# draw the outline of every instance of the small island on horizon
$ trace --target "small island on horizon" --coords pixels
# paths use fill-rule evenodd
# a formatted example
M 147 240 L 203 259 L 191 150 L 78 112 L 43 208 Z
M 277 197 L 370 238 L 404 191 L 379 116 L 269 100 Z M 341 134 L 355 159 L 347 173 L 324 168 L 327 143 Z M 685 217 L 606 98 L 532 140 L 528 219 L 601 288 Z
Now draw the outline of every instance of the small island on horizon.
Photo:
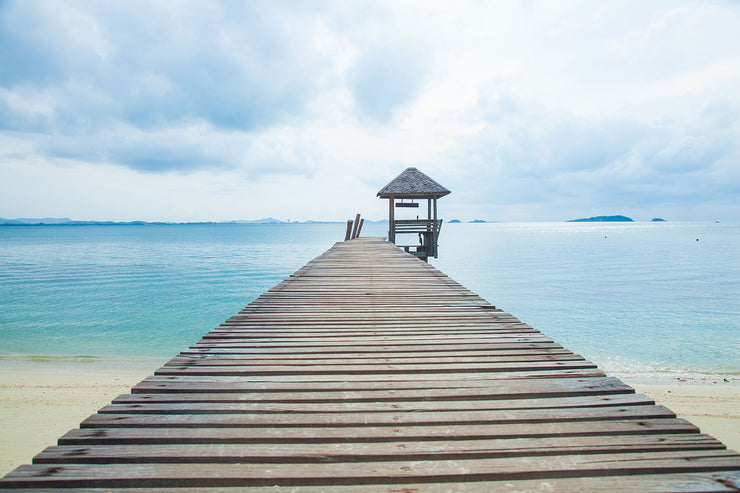
M 566 222 L 634 222 L 633 219 L 623 215 L 613 215 L 611 216 L 596 216 L 587 218 L 571 219 Z
M 212 224 L 235 225 L 250 225 L 254 224 L 261 225 L 286 224 L 340 224 L 342 221 L 322 221 L 312 220 L 300 221 L 282 220 L 269 217 L 260 219 L 252 220 L 210 221 L 185 221 L 181 222 L 171 221 L 143 221 L 139 220 L 129 221 L 74 220 L 67 218 L 57 218 L 47 217 L 45 218 L 18 218 L 12 219 L 0 218 L 0 226 L 97 226 L 120 225 L 208 225 Z M 384 220 L 377 221 L 367 220 L 368 223 L 377 223 L 388 222 Z

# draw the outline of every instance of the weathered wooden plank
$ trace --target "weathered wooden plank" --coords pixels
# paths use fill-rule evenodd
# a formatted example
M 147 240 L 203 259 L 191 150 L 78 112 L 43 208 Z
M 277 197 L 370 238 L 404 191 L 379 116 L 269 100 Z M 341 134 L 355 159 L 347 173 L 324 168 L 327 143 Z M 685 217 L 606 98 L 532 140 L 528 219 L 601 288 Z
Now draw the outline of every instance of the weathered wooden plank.
M 417 343 L 421 338 L 429 344 L 444 344 L 448 343 L 455 344 L 462 341 L 466 343 L 475 343 L 475 340 L 495 341 L 501 339 L 542 336 L 538 331 L 502 331 L 496 332 L 476 333 L 476 340 L 465 334 L 436 334 L 395 336 L 372 334 L 357 334 L 352 336 L 336 334 L 332 336 L 308 335 L 301 337 L 293 337 L 286 335 L 279 337 L 269 337 L 253 336 L 247 333 L 239 334 L 218 334 L 213 337 L 205 337 L 201 339 L 202 343 L 256 343 L 261 344 L 278 343 L 282 345 L 288 344 L 298 346 L 304 346 L 308 344 L 331 345 L 364 344 L 368 342 L 372 344 L 406 344 L 410 342 Z
M 444 364 L 462 364 L 467 363 L 474 364 L 544 361 L 583 361 L 583 356 L 568 352 L 555 352 L 523 355 L 473 356 L 464 357 L 460 356 L 446 356 L 430 357 L 420 356 L 411 358 L 393 357 L 374 357 L 366 355 L 362 358 L 353 358 L 336 355 L 332 358 L 320 358 L 316 355 L 307 354 L 301 355 L 295 355 L 291 358 L 262 357 L 255 355 L 248 357 L 237 355 L 203 354 L 176 357 L 167 362 L 165 366 L 183 367 L 188 366 L 253 366 L 276 365 L 284 366 L 293 365 L 352 365 L 360 367 L 383 364 L 388 365 L 421 364 L 433 365 Z
M 328 296 L 324 291 L 320 300 L 305 295 L 305 288 L 300 288 L 290 296 L 285 296 L 290 291 L 282 291 L 280 297 L 272 300 L 259 300 L 252 303 L 230 318 L 234 320 L 242 319 L 247 320 L 253 317 L 278 316 L 299 317 L 306 314 L 316 316 L 315 307 L 316 302 L 326 306 L 330 314 L 345 314 L 350 318 L 366 313 L 382 315 L 392 313 L 402 313 L 410 319 L 419 318 L 432 318 L 437 315 L 447 318 L 458 316 L 462 318 L 471 317 L 478 319 L 503 320 L 518 320 L 514 315 L 496 309 L 484 302 L 468 303 L 474 301 L 467 296 L 451 294 L 448 287 L 441 287 L 437 294 L 421 291 L 419 286 L 413 286 L 417 291 L 415 303 L 410 303 L 407 298 L 403 304 L 395 300 L 378 305 L 377 300 L 380 296 L 364 293 L 353 298 L 358 302 L 349 304 L 347 300 L 354 300 L 346 288 L 351 285 L 337 286 L 335 295 Z
M 290 329 L 274 330 L 266 332 L 253 329 L 245 330 L 218 329 L 205 334 L 202 339 L 257 340 L 261 339 L 276 340 L 293 340 L 311 338 L 309 339 L 321 340 L 327 338 L 347 338 L 351 337 L 358 340 L 365 338 L 395 338 L 399 340 L 414 339 L 425 337 L 443 339 L 464 339 L 474 334 L 482 337 L 493 336 L 499 337 L 503 334 L 521 334 L 528 335 L 533 333 L 540 334 L 535 330 L 531 329 L 513 328 L 491 329 L 474 328 L 466 329 L 460 328 L 454 329 L 427 331 L 407 328 L 403 330 L 379 331 L 374 327 L 364 331 L 360 329 L 355 331 L 350 329 L 342 330 L 336 330 L 324 328 L 315 329 L 303 329 L 291 327 Z M 403 337 L 398 337 L 400 333 Z
M 198 343 L 188 348 L 194 351 L 198 350 L 202 352 L 217 353 L 221 351 L 234 352 L 239 350 L 246 353 L 272 354 L 289 353 L 357 353 L 361 352 L 382 354 L 397 352 L 448 352 L 465 353 L 469 351 L 479 351 L 487 349 L 516 348 L 526 347 L 531 344 L 538 344 L 546 345 L 553 342 L 546 338 L 521 337 L 500 340 L 493 343 L 470 344 L 464 343 L 431 345 L 416 343 L 388 345 L 356 344 L 337 345 L 317 344 L 305 344 L 301 345 L 245 343 L 234 342 L 230 343 L 206 342 Z
M 578 421 L 622 419 L 672 418 L 676 415 L 663 406 L 651 405 L 632 405 L 612 407 L 581 407 L 573 408 L 460 411 L 377 412 L 369 413 L 323 413 L 211 414 L 207 413 L 197 414 L 191 412 L 186 414 L 98 414 L 90 416 L 81 423 L 81 428 L 100 427 L 148 427 L 152 426 L 193 427 L 260 427 L 264 426 L 285 427 L 358 426 L 411 425 L 456 424 L 535 423 L 539 422 Z
M 356 374 L 342 373 L 334 375 L 330 374 L 284 374 L 262 375 L 257 374 L 245 375 L 159 375 L 164 378 L 168 377 L 173 381 L 179 377 L 190 378 L 193 383 L 208 378 L 216 379 L 221 378 L 223 382 L 254 382 L 386 382 L 415 381 L 440 381 L 441 386 L 445 385 L 444 380 L 476 380 L 485 381 L 497 379 L 534 378 L 561 378 L 570 376 L 575 377 L 604 376 L 603 372 L 595 368 L 547 368 L 535 369 L 531 368 L 517 371 L 485 372 L 470 372 L 462 371 L 452 372 L 392 373 L 376 374 L 360 373 Z M 475 385 L 471 381 L 469 385 Z
M 203 486 L 265 486 L 371 484 L 385 484 L 389 481 L 453 483 L 459 481 L 512 480 L 644 474 L 677 473 L 740 469 L 740 458 L 731 452 L 720 450 L 695 450 L 635 453 L 445 460 L 399 461 L 349 463 L 273 464 L 210 464 L 206 467 L 196 467 L 192 464 L 91 464 L 37 465 L 21 466 L 0 480 L 0 486 L 16 486 L 21 482 L 38 487 L 62 486 L 67 487 L 139 487 L 176 486 L 185 487 L 195 484 Z
M 387 389 L 400 388 L 431 388 L 436 384 L 439 388 L 468 387 L 484 387 L 496 380 L 568 378 L 604 377 L 604 373 L 597 369 L 584 369 L 580 370 L 559 370 L 525 371 L 517 373 L 456 374 L 435 373 L 402 375 L 391 374 L 385 375 L 353 375 L 351 379 L 327 375 L 288 376 L 284 375 L 270 376 L 253 375 L 249 377 L 219 376 L 168 376 L 150 377 L 135 386 L 132 391 L 138 393 L 143 392 L 174 391 L 179 388 L 183 390 L 188 388 L 193 392 L 235 392 L 252 389 L 263 389 L 271 388 L 277 390 L 307 388 L 311 386 L 336 385 L 332 388 L 347 388 L 364 389 L 381 388 L 385 384 Z
M 280 401 L 295 396 L 296 400 L 321 399 L 323 393 L 329 400 L 340 394 L 344 398 L 382 400 L 443 400 L 453 398 L 469 398 L 506 399 L 542 397 L 557 394 L 564 396 L 586 395 L 597 393 L 604 395 L 634 392 L 632 388 L 617 379 L 609 377 L 532 379 L 452 380 L 426 380 L 383 382 L 374 381 L 358 382 L 337 381 L 284 383 L 239 381 L 226 377 L 160 377 L 152 376 L 137 384 L 132 391 L 136 395 L 154 395 L 170 390 L 174 392 L 191 394 L 206 393 L 211 401 L 220 398 L 213 394 L 226 393 L 221 399 L 233 399 L 232 395 L 245 399 L 262 399 Z
M 435 339 L 431 340 L 425 339 L 421 345 L 419 340 L 397 341 L 373 340 L 372 338 L 350 341 L 317 341 L 313 340 L 301 341 L 285 341 L 269 342 L 256 340 L 248 342 L 234 341 L 223 342 L 213 341 L 205 341 L 197 343 L 196 347 L 205 348 L 234 347 L 270 348 L 275 347 L 295 347 L 300 348 L 315 347 L 329 349 L 335 349 L 358 348 L 354 351 L 360 351 L 362 347 L 382 352 L 384 347 L 390 346 L 406 350 L 424 351 L 424 347 L 438 351 L 442 348 L 449 350 L 466 349 L 478 349 L 485 344 L 527 342 L 553 342 L 545 336 L 532 334 L 520 336 L 506 335 L 495 337 L 449 341 Z
M 393 401 L 377 402 L 369 401 L 353 402 L 349 400 L 324 402 L 193 402 L 153 402 L 117 403 L 108 405 L 99 410 L 99 413 L 122 414 L 212 414 L 271 413 L 368 413 L 384 412 L 459 411 L 574 408 L 638 405 L 646 405 L 655 403 L 652 399 L 642 394 L 608 395 L 517 399 L 428 401 Z
M 554 478 L 523 480 L 489 481 L 470 481 L 462 480 L 452 483 L 421 483 L 405 482 L 390 484 L 354 485 L 289 486 L 283 487 L 275 485 L 267 486 L 204 487 L 172 488 L 147 488 L 147 492 L 160 493 L 228 493 L 232 492 L 261 493 L 396 493 L 404 492 L 447 493 L 453 491 L 463 493 L 488 493 L 492 491 L 504 491 L 516 493 L 529 493 L 535 491 L 544 491 L 556 493 L 570 493 L 576 491 L 582 491 L 600 493 L 633 493 L 637 492 L 652 493 L 679 492 L 737 492 L 737 486 L 740 482 L 740 473 L 731 471 L 660 474 L 646 474 L 623 476 L 600 476 L 576 478 Z M 82 493 L 98 493 L 109 492 L 110 488 L 79 488 L 75 490 Z M 124 488 L 115 489 L 122 493 L 141 493 L 141 488 Z M 34 488 L 37 493 L 57 493 L 57 489 Z
M 692 434 L 688 435 L 630 435 L 614 437 L 607 441 L 600 437 L 562 437 L 464 440 L 448 441 L 418 441 L 343 443 L 197 444 L 154 445 L 146 447 L 111 445 L 63 446 L 49 447 L 33 459 L 33 464 L 49 464 L 79 463 L 92 464 L 149 462 L 156 463 L 292 463 L 409 460 L 431 460 L 591 454 L 656 452 L 663 451 L 725 449 L 722 443 L 706 435 Z
M 439 363 L 461 363 L 467 361 L 474 363 L 517 361 L 557 360 L 582 360 L 583 356 L 566 351 L 558 349 L 550 351 L 513 351 L 507 353 L 491 354 L 482 353 L 465 356 L 452 353 L 440 352 L 435 356 L 430 356 L 426 354 L 406 353 L 406 357 L 395 354 L 383 355 L 363 353 L 335 354 L 296 353 L 280 355 L 262 354 L 216 353 L 204 352 L 181 354 L 173 358 L 164 365 L 169 366 L 198 365 L 227 365 L 282 364 L 286 365 L 311 363 L 320 364 L 346 364 L 369 365 L 378 363 L 391 364 L 418 363 L 432 364 Z
M 207 443 L 322 443 L 342 442 L 355 443 L 378 442 L 393 442 L 401 440 L 424 441 L 482 439 L 598 436 L 607 441 L 614 437 L 626 435 L 665 434 L 691 434 L 699 432 L 698 428 L 685 420 L 674 418 L 656 418 L 658 419 L 574 421 L 529 423 L 525 426 L 517 423 L 511 424 L 435 425 L 352 427 L 270 428 L 194 428 L 170 427 L 142 428 L 81 428 L 71 430 L 59 439 L 59 445 L 130 444 L 150 445 L 154 444 Z
M 190 393 L 165 394 L 161 393 L 136 393 L 119 396 L 113 402 L 142 402 L 146 401 L 159 402 L 230 402 L 234 401 L 251 402 L 329 402 L 340 401 L 353 402 L 370 401 L 374 402 L 389 401 L 399 402 L 412 401 L 468 400 L 477 399 L 528 399 L 546 397 L 570 397 L 595 394 L 603 396 L 617 394 L 634 393 L 633 389 L 616 378 L 610 377 L 584 378 L 496 380 L 484 386 L 438 385 L 434 382 L 416 382 L 414 387 L 401 385 L 364 384 L 350 387 L 350 383 L 321 385 L 309 384 L 274 387 L 268 384 L 251 390 L 239 389 L 232 393 L 198 392 L 194 387 Z M 152 377 L 143 382 L 167 382 L 168 378 Z M 140 383 L 138 389 L 143 390 Z
M 294 327 L 347 327 L 352 324 L 356 324 L 358 328 L 367 327 L 393 327 L 398 324 L 397 319 L 393 319 L 391 313 L 384 317 L 368 314 L 364 317 L 360 313 L 355 318 L 338 314 L 332 317 L 328 316 L 302 317 L 273 317 L 267 316 L 261 319 L 253 315 L 247 315 L 250 322 L 249 326 Z M 446 319 L 438 317 L 408 319 L 408 327 L 419 327 L 427 323 L 434 327 L 451 327 L 456 323 L 458 327 L 467 327 L 496 326 L 496 321 L 470 317 L 457 322 L 452 318 Z M 245 326 L 245 324 L 238 320 L 230 319 L 218 327 L 224 328 Z M 507 323 L 519 323 L 515 319 Z M 508 325 L 503 322 L 499 322 L 501 326 Z
M 328 310 L 325 315 L 328 320 L 347 320 L 360 319 L 363 315 L 381 318 L 402 317 L 411 321 L 433 321 L 438 318 L 449 321 L 458 318 L 462 321 L 468 321 L 484 323 L 522 323 L 519 319 L 510 314 L 493 310 L 479 304 L 464 305 L 465 300 L 457 296 L 438 297 L 436 304 L 419 301 L 414 305 L 379 305 L 375 303 L 367 303 L 364 307 L 360 301 L 351 308 L 341 305 L 342 296 L 348 295 L 346 288 L 342 288 L 336 295 L 335 304 L 324 292 L 321 299 L 312 300 L 294 297 L 295 307 L 287 304 L 283 307 L 277 304 L 250 305 L 242 311 L 228 319 L 233 322 L 256 323 L 261 321 L 321 318 L 314 308 L 317 303 L 323 306 Z
M 328 365 L 302 364 L 285 365 L 211 366 L 202 365 L 172 366 L 162 366 L 154 375 L 234 376 L 267 375 L 275 376 L 282 375 L 304 375 L 308 374 L 313 376 L 337 374 L 348 375 L 359 374 L 363 375 L 392 374 L 409 375 L 413 374 L 440 373 L 475 373 L 479 375 L 492 372 L 536 371 L 562 369 L 591 369 L 596 368 L 596 364 L 583 360 L 569 360 L 563 361 L 552 360 L 548 361 L 537 361 L 489 363 L 451 364 L 415 364 L 411 363 L 394 365 L 380 364 L 366 366 L 362 365 Z
M 422 344 L 412 347 L 379 346 L 370 348 L 361 346 L 354 349 L 346 348 L 318 348 L 314 347 L 309 350 L 298 348 L 285 348 L 281 347 L 259 348 L 249 346 L 237 347 L 226 345 L 220 345 L 212 347 L 196 346 L 183 350 L 180 354 L 257 354 L 261 355 L 272 354 L 343 354 L 347 357 L 369 353 L 393 354 L 398 353 L 408 354 L 412 352 L 420 356 L 431 356 L 444 354 L 461 356 L 472 355 L 483 355 L 506 351 L 521 351 L 529 349 L 562 349 L 560 345 L 550 341 L 545 342 L 518 342 L 472 345 L 464 345 L 446 346 L 442 348 L 426 346 Z

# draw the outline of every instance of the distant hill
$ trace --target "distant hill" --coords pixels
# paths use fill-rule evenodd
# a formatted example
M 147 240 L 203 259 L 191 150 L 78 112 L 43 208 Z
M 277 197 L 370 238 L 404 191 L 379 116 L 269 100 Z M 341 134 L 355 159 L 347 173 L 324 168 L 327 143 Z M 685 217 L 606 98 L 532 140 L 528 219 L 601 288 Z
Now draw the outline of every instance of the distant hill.
M 458 219 L 453 219 L 448 222 L 450 223 L 458 223 L 462 222 Z
M 102 221 L 72 220 L 68 218 L 18 218 L 12 219 L 0 218 L 0 226 L 23 226 L 44 225 L 67 226 L 104 225 L 164 225 L 187 224 L 289 224 L 289 222 L 270 217 L 254 220 L 242 220 L 211 222 L 206 221 L 202 222 L 158 222 L 136 221 L 119 222 L 117 221 Z M 335 223 L 332 221 L 315 221 L 309 220 L 300 222 L 290 222 L 290 224 L 314 224 Z
M 270 217 L 267 218 L 264 218 L 256 220 L 244 220 L 228 221 L 224 221 L 221 223 L 236 224 L 281 224 L 287 222 Z
M 85 221 L 73 220 L 66 218 L 22 218 L 10 219 L 0 218 L 0 226 L 40 226 L 44 225 L 49 226 L 74 226 L 97 225 L 152 225 L 175 224 L 177 223 L 161 222 L 131 221 L 127 222 L 105 221 Z
M 654 222 L 665 222 L 666 220 L 662 218 L 652 218 L 651 221 Z
M 476 219 L 468 222 L 472 223 L 486 223 L 487 221 L 479 219 Z
M 614 215 L 612 216 L 598 216 L 586 218 L 573 219 L 566 222 L 635 222 L 631 218 L 621 215 Z
M 67 223 L 72 221 L 68 218 L 18 218 L 12 219 L 0 218 L 0 224 L 62 224 Z

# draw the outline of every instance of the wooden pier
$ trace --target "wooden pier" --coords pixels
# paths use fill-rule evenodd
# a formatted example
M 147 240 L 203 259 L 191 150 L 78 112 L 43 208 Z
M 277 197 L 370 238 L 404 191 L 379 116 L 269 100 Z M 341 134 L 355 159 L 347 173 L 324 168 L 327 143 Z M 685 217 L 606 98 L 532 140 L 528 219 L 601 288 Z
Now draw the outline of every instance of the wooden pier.
M 59 439 L 58 446 L 50 447 L 0 481 L 0 489 L 18 488 L 141 491 L 161 490 L 274 492 L 621 491 L 738 491 L 740 487 L 740 456 L 673 413 L 559 345 L 541 333 L 494 306 L 424 262 L 379 238 L 362 238 L 339 243 L 269 291 L 123 395 Z

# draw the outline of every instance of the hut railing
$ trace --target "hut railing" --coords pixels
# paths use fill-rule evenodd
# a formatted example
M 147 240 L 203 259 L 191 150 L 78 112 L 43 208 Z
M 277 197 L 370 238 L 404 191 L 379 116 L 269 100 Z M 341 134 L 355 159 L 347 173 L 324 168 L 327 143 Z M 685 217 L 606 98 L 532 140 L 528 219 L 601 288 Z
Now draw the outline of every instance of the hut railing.
M 395 239 L 396 235 L 401 234 L 417 234 L 419 242 L 415 244 L 406 244 L 395 242 L 397 246 L 403 248 L 407 251 L 423 258 L 432 257 L 437 258 L 437 253 L 438 239 L 442 223 L 442 219 L 418 219 L 416 220 L 394 220 L 391 226 L 391 231 L 389 236 Z

